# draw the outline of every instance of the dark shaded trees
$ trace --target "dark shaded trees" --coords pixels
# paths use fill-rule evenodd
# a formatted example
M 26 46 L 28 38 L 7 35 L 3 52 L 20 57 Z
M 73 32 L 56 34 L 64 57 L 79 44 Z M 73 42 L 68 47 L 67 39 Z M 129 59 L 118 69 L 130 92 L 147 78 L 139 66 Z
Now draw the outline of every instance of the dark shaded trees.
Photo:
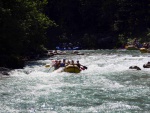
M 149 19 L 150 21 L 149 12 L 149 0 L 142 1 L 138 0 L 137 1 L 131 0 L 64 0 L 66 1 L 58 0 L 49 0 L 49 3 L 47 8 L 49 17 L 53 19 L 58 25 L 57 29 L 55 29 L 56 34 L 60 35 L 58 36 L 55 35 L 57 40 L 57 41 L 54 42 L 58 42 L 62 41 L 60 39 L 61 35 L 65 33 L 68 40 L 73 41 L 71 42 L 77 41 L 81 41 L 82 45 L 86 48 L 112 48 L 115 46 L 120 46 L 120 39 L 123 40 L 127 40 L 127 38 L 141 38 L 144 40 L 149 37 L 147 37 L 147 36 L 149 25 Z M 107 42 L 109 42 L 112 44 L 107 44 Z M 92 44 L 93 42 L 92 47 L 91 46 L 91 42 Z
M 50 26 L 54 25 L 54 23 L 43 13 L 44 11 L 43 7 L 47 4 L 46 0 L 41 1 L 39 0 L 34 0 L 30 1 L 26 0 L 13 0 L 9 1 L 1 0 L 0 3 L 0 14 L 1 12 L 0 21 L 0 26 L 1 24 L 0 31 L 0 41 L 1 61 L 1 65 L 4 66 L 2 65 L 13 67 L 9 65 L 12 64 L 10 63 L 15 64 L 15 62 L 11 62 L 12 57 L 18 62 L 22 60 L 23 57 L 27 56 L 32 54 L 39 53 L 43 50 L 44 44 L 46 40 L 46 29 Z M 5 59 L 5 57 L 6 59 L 8 63 L 7 62 L 1 60 Z M 8 55 L 9 57 L 10 58 L 6 58 Z
M 45 0 L 31 0 L 33 1 L 25 0 L 13 0 L 9 1 L 1 0 L 0 3 L 0 26 L 1 24 L 0 33 L 0 46 L 1 56 L 11 56 L 16 59 L 33 54 L 41 54 L 45 46 L 53 50 L 57 44 L 62 43 L 77 43 L 82 46 L 83 49 L 112 48 L 121 46 L 126 42 L 128 38 L 135 38 L 135 37 L 144 41 L 149 41 L 150 31 L 150 15 L 149 17 L 150 9 L 150 0 L 145 0 L 143 1 L 139 0 L 133 1 L 135 0 L 48 0 L 48 2 Z M 47 29 L 48 35 L 46 32 Z M 46 14 L 45 16 L 44 11 Z

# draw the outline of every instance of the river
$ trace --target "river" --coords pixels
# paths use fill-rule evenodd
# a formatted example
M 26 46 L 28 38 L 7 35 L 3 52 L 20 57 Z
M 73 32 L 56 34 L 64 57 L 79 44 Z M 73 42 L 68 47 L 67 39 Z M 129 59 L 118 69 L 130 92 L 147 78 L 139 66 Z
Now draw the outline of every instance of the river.
M 150 53 L 142 54 L 138 51 L 116 50 L 84 50 L 80 51 L 86 55 L 60 55 L 35 61 L 29 61 L 23 69 L 12 70 L 10 77 L 0 79 L 0 113 L 117 113 L 115 112 L 124 113 L 149 113 L 150 109 L 150 69 L 146 68 L 143 68 L 143 64 L 147 63 L 150 59 Z M 51 59 L 64 59 L 62 58 L 77 60 L 82 64 L 89 68 L 78 74 L 70 73 L 61 72 L 63 73 L 57 73 L 51 68 L 46 68 L 45 64 L 51 63 Z M 142 70 L 132 70 L 128 68 L 133 65 L 139 66 Z

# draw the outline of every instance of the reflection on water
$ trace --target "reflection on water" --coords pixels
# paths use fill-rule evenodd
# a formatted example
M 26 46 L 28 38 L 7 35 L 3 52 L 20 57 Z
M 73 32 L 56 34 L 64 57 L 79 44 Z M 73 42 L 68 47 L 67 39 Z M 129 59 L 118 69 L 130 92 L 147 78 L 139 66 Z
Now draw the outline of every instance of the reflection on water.
M 0 80 L 0 111 L 3 113 L 19 112 L 24 113 L 50 113 L 48 112 L 57 113 L 90 113 L 113 112 L 146 112 L 150 111 L 150 69 L 143 68 L 143 64 L 147 63 L 150 58 L 150 54 L 142 54 L 137 51 L 111 50 L 100 50 L 93 51 L 93 50 L 80 51 L 86 55 L 62 55 L 36 61 L 28 62 L 24 69 L 15 70 L 11 72 L 11 76 L 8 78 Z M 53 71 L 53 68 L 46 68 L 45 64 L 50 64 L 52 59 L 62 59 L 64 58 L 69 59 L 80 60 L 80 62 L 88 67 L 88 70 L 83 71 L 79 74 L 65 73 L 57 73 Z M 136 65 L 143 70 L 129 70 L 129 66 Z

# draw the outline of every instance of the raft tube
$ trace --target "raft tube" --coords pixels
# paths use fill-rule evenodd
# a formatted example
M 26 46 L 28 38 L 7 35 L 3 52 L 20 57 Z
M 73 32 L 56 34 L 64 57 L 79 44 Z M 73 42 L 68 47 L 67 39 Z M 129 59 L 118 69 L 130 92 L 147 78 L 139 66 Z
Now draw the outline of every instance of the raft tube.
M 79 67 L 75 65 L 69 65 L 64 68 L 64 72 L 75 73 L 80 73 L 80 71 L 81 71 Z
M 140 48 L 140 52 L 143 53 L 150 53 L 150 51 L 148 49 L 144 48 Z
M 124 47 L 128 50 L 138 50 L 140 49 L 132 45 L 128 45 L 130 46 L 126 46 Z

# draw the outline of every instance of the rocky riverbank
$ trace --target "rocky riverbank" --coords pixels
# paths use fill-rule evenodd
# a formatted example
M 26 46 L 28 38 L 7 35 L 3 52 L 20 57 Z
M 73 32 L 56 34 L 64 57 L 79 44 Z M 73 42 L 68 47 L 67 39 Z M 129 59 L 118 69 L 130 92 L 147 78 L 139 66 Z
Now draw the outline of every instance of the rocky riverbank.
M 9 74 L 11 70 L 7 68 L 3 67 L 0 67 L 0 78 L 3 77 L 9 76 Z
M 16 69 L 23 68 L 25 66 L 25 62 L 28 61 L 33 60 L 37 60 L 43 57 L 46 57 L 48 53 L 48 51 L 44 51 L 40 53 L 39 53 L 30 52 L 30 53 L 24 55 L 12 54 L 4 54 L 0 55 L 0 67 L 3 67 L 11 69 Z

